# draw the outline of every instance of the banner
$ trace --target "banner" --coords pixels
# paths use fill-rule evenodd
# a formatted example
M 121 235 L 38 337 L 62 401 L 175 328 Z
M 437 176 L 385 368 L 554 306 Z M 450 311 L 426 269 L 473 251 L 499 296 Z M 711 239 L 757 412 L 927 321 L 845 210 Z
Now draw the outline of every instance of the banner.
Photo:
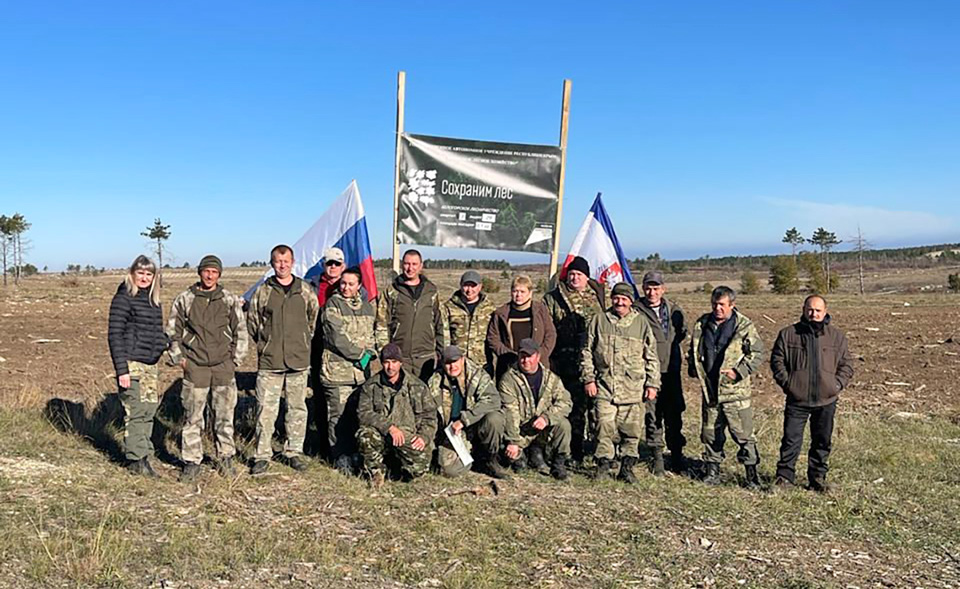
M 401 138 L 397 239 L 400 243 L 459 248 L 469 248 L 551 253 L 554 241 L 561 166 L 560 147 L 487 142 L 404 134 Z
M 615 232 L 612 221 L 606 211 L 601 199 L 602 194 L 598 193 L 592 206 L 578 232 L 560 271 L 560 280 L 565 279 L 567 266 L 577 256 L 583 257 L 589 264 L 591 277 L 601 283 L 611 287 L 620 282 L 625 281 L 634 286 L 636 292 L 635 283 L 631 274 L 628 263 Z

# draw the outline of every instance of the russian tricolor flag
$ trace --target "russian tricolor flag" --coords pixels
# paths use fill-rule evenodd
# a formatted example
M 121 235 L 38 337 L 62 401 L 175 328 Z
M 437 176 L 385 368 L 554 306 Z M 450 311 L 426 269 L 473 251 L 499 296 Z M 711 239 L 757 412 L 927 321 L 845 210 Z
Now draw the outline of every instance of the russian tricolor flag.
M 628 263 L 616 235 L 612 222 L 603 205 L 599 192 L 572 245 L 560 272 L 560 280 L 565 279 L 567 267 L 576 255 L 585 258 L 590 266 L 591 278 L 610 287 L 620 282 L 625 281 L 635 286 L 634 280 L 630 272 Z
M 339 247 L 344 253 L 346 267 L 358 266 L 361 270 L 363 286 L 367 294 L 368 300 L 373 300 L 378 294 L 371 247 L 370 247 L 364 209 L 356 181 L 354 179 L 344 192 L 334 201 L 330 207 L 316 222 L 292 247 L 294 254 L 294 274 L 317 284 L 323 271 L 323 251 L 330 247 Z M 273 272 L 271 268 L 244 296 L 249 300 L 255 290 Z

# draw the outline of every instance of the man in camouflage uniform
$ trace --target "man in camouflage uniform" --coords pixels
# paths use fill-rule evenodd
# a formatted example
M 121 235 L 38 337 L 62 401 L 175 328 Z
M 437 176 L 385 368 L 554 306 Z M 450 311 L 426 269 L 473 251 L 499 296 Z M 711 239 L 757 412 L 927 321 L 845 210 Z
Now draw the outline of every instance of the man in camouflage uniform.
M 558 376 L 542 365 L 538 343 L 528 338 L 520 341 L 518 362 L 503 375 L 498 386 L 506 419 L 505 437 L 507 441 L 505 454 L 517 470 L 522 470 L 528 464 L 543 474 L 550 474 L 559 480 L 567 480 L 566 461 L 570 453 L 571 425 L 567 418 L 571 409 L 570 396 Z M 551 467 L 545 463 L 545 449 L 551 457 Z M 526 459 L 522 456 L 525 448 L 527 452 Z
M 661 272 L 656 271 L 646 272 L 642 280 L 644 296 L 633 305 L 649 322 L 657 341 L 657 349 L 661 373 L 661 387 L 656 398 L 656 428 L 664 430 L 667 448 L 670 452 L 670 469 L 675 472 L 684 472 L 686 463 L 683 453 L 686 440 L 682 432 L 682 414 L 685 408 L 682 386 L 682 342 L 687 336 L 687 327 L 685 315 L 679 305 L 663 296 L 666 289 Z M 654 468 L 655 474 L 663 468 L 663 454 L 661 449 L 654 447 Z
M 585 455 L 591 454 L 589 447 L 585 447 L 585 438 L 592 441 L 595 436 L 595 418 L 592 414 L 593 403 L 584 392 L 580 370 L 580 357 L 586 342 L 586 327 L 591 317 L 603 313 L 606 307 L 603 286 L 591 278 L 589 264 L 584 258 L 577 256 L 567 265 L 563 281 L 545 295 L 544 302 L 551 316 L 557 332 L 556 345 L 549 359 L 550 368 L 561 377 L 564 386 L 571 395 L 573 406 L 570 416 L 572 435 L 571 449 L 575 461 L 582 461 Z
M 489 370 L 490 364 L 485 345 L 486 332 L 490 318 L 496 307 L 486 294 L 482 292 L 482 277 L 476 270 L 468 270 L 460 277 L 460 288 L 441 307 L 443 322 L 443 332 L 446 344 L 457 346 L 469 360 Z
M 375 310 L 371 304 L 364 299 L 360 291 L 362 278 L 360 270 L 356 267 L 345 270 L 339 278 L 339 292 L 335 292 L 327 299 L 321 315 L 322 336 L 325 343 L 318 378 L 327 408 L 327 431 L 331 461 L 338 470 L 345 474 L 352 474 L 352 457 L 356 452 L 355 444 L 356 422 L 356 390 L 370 375 L 370 362 L 376 357 L 374 337 Z
M 439 296 L 436 286 L 420 273 L 423 267 L 422 256 L 417 250 L 407 250 L 402 257 L 402 273 L 380 293 L 378 302 L 375 332 L 378 349 L 392 342 L 399 346 L 408 372 L 426 382 L 436 369 L 436 362 L 443 348 L 444 335 Z
M 258 287 L 251 298 L 247 319 L 249 335 L 257 345 L 258 363 L 256 394 L 258 409 L 255 452 L 250 474 L 260 474 L 267 471 L 272 454 L 272 437 L 281 399 L 286 398 L 285 432 L 286 439 L 281 458 L 296 471 L 304 471 L 308 466 L 302 455 L 306 430 L 307 414 L 306 404 L 308 371 L 310 364 L 310 344 L 317 322 L 319 307 L 317 296 L 311 285 L 292 274 L 294 258 L 292 249 L 285 245 L 277 245 L 271 252 L 271 263 L 275 274 Z
M 662 433 L 656 426 L 656 402 L 660 381 L 660 368 L 656 347 L 656 338 L 647 321 L 632 308 L 635 297 L 634 287 L 625 281 L 614 285 L 611 295 L 611 306 L 605 313 L 592 317 L 587 330 L 587 341 L 581 356 L 582 378 L 586 394 L 595 399 L 598 428 L 596 455 L 597 459 L 597 477 L 603 477 L 609 474 L 615 454 L 615 443 L 619 441 L 621 464 L 619 478 L 628 483 L 636 483 L 633 468 L 638 460 L 638 445 L 643 421 L 646 423 L 646 440 L 649 447 L 662 450 Z M 663 474 L 662 452 L 660 453 L 659 474 Z
M 400 347 L 390 342 L 381 350 L 380 357 L 383 368 L 362 385 L 359 393 L 357 442 L 362 456 L 364 469 L 374 487 L 382 484 L 392 463 L 399 467 L 400 475 L 407 480 L 417 478 L 429 470 L 437 424 L 437 407 L 426 385 L 405 371 Z
M 438 409 L 438 466 L 444 476 L 455 477 L 468 471 L 454 449 L 444 430 L 449 425 L 455 435 L 459 435 L 469 450 L 472 446 L 471 441 L 479 445 L 485 462 L 484 469 L 490 476 L 500 479 L 510 478 L 508 474 L 499 464 L 498 457 L 504 432 L 505 422 L 499 393 L 489 373 L 479 364 L 466 357 L 457 346 L 447 346 L 442 353 L 442 370 L 434 374 L 428 385 Z
M 208 254 L 200 262 L 198 269 L 200 280 L 175 298 L 168 322 L 167 333 L 171 340 L 170 362 L 183 368 L 182 390 L 181 395 L 185 421 L 181 434 L 181 458 L 184 464 L 180 479 L 188 483 L 196 478 L 203 458 L 202 435 L 205 426 L 204 415 L 210 396 L 214 423 L 215 440 L 214 445 L 218 470 L 222 475 L 231 477 L 237 475 L 232 463 L 236 450 L 234 440 L 234 412 L 237 402 L 235 371 L 245 357 L 248 345 L 242 299 L 223 289 L 219 284 L 222 268 L 220 258 Z
M 762 362 L 764 350 L 762 339 L 751 320 L 737 311 L 734 305 L 736 294 L 730 287 L 721 286 L 714 289 L 711 296 L 713 311 L 700 317 L 693 326 L 688 367 L 691 376 L 699 380 L 702 396 L 702 414 L 701 439 L 704 444 L 703 460 L 706 466 L 704 482 L 713 485 L 720 484 L 720 464 L 724 457 L 725 429 L 729 431 L 739 448 L 737 459 L 745 468 L 746 487 L 753 489 L 759 488 L 759 480 L 756 467 L 760 459 L 753 430 L 753 411 L 751 403 L 751 378 Z

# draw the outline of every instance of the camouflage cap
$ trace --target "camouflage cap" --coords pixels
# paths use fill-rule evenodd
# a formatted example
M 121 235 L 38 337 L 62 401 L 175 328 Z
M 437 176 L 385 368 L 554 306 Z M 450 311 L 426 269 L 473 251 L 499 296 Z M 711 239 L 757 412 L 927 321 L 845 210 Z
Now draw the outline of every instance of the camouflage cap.
M 634 289 L 634 286 L 626 282 L 618 282 L 612 289 L 611 296 L 627 296 L 631 301 L 636 299 L 636 293 Z
M 213 255 L 205 255 L 201 260 L 198 266 L 198 274 L 206 268 L 216 268 L 221 274 L 223 269 L 221 260 L 217 256 Z

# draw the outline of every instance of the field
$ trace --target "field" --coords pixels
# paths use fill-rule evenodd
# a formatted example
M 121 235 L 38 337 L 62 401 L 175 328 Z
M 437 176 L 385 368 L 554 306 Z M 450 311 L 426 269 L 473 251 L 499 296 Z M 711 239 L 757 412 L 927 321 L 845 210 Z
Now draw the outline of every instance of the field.
M 0 587 L 506 587 L 960 587 L 960 297 L 920 290 L 924 285 L 944 282 L 942 271 L 869 276 L 877 294 L 831 296 L 830 311 L 836 325 L 847 331 L 857 364 L 853 383 L 842 395 L 831 463 L 831 492 L 750 493 L 738 487 L 742 472 L 728 452 L 722 488 L 708 488 L 686 475 L 656 479 L 643 470 L 635 487 L 576 476 L 564 484 L 530 473 L 493 486 L 480 474 L 453 481 L 430 475 L 411 484 L 391 483 L 374 492 L 361 480 L 344 478 L 317 460 L 303 476 L 275 463 L 267 475 L 224 480 L 207 468 L 195 486 L 177 482 L 179 384 L 173 368 L 162 371 L 165 396 L 158 428 L 160 481 L 130 477 L 119 467 L 116 421 L 121 415 L 106 340 L 106 315 L 120 275 L 30 277 L 19 287 L 0 288 L 0 583 Z M 756 383 L 757 425 L 765 487 L 771 484 L 781 428 L 782 398 L 765 368 Z M 755 322 L 769 347 L 779 329 L 798 318 L 801 297 L 741 296 L 738 308 Z M 692 318 L 707 309 L 707 297 L 692 290 L 704 282 L 738 284 L 720 274 L 673 281 L 675 297 Z M 698 456 L 699 398 L 691 382 L 685 382 L 687 455 Z M 249 435 L 254 359 L 248 359 L 240 373 L 239 435 Z M 189 271 L 170 271 L 163 294 L 165 314 L 174 295 L 195 279 Z M 228 268 L 223 284 L 241 293 L 260 273 Z M 443 292 L 452 292 L 458 273 L 431 272 Z M 506 301 L 507 287 L 492 296 Z

